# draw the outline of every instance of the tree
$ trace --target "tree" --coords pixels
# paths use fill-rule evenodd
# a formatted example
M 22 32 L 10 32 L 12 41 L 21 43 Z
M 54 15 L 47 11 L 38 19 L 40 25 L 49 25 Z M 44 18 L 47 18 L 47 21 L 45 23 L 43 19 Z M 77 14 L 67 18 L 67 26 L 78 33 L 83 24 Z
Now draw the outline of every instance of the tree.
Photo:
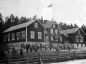
M 4 24 L 1 12 L 0 14 L 0 47 L 3 43 L 3 34 L 2 36 L 3 28 L 3 22 Z
M 20 23 L 24 23 L 28 21 L 28 19 L 27 18 L 22 16 L 20 19 L 19 23 L 22 24 Z
M 77 28 L 79 26 L 76 24 L 74 24 L 74 28 Z
M 12 14 L 11 13 L 10 18 L 11 22 L 14 22 L 14 15 Z
M 7 28 L 11 27 L 11 21 L 9 17 L 8 16 L 6 17 L 5 18 L 4 30 L 9 29 Z
M 34 15 L 33 18 L 33 20 L 37 19 L 37 15 Z
M 15 25 L 19 24 L 19 18 L 17 16 L 13 19 L 15 20 Z
M 19 18 L 17 16 L 13 18 L 13 22 L 11 22 L 11 26 L 14 26 L 19 24 Z

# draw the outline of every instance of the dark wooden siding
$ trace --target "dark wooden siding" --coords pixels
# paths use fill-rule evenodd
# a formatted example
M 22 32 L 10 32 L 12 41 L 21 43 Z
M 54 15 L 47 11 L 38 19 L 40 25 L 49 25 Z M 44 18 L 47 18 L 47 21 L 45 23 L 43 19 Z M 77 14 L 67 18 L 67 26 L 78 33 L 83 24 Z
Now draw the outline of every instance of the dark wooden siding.
M 69 39 L 70 43 L 73 43 L 82 44 L 86 41 L 84 40 L 85 41 L 83 42 L 76 42 L 76 36 L 78 36 L 78 31 L 72 34 L 69 34 Z M 83 39 L 86 39 L 83 37 L 85 37 L 84 33 L 79 29 L 80 30 L 80 34 L 83 38 Z
M 35 22 L 31 24 L 31 25 L 27 27 L 27 38 L 28 42 L 44 42 L 44 27 L 43 29 L 42 25 L 39 25 L 41 24 L 37 21 L 35 21 Z M 33 39 L 31 39 L 30 35 L 30 31 L 34 31 L 35 33 L 35 38 Z M 38 39 L 38 32 L 42 32 L 42 39 Z M 34 23 L 38 23 L 38 28 L 34 28 Z
M 6 35 L 6 39 L 6 43 L 12 43 L 21 42 L 25 42 L 26 40 L 27 39 L 22 39 L 22 31 L 26 31 L 26 28 L 22 28 L 22 29 L 15 30 L 10 32 L 5 33 L 2 35 Z M 18 41 L 16 35 L 17 32 L 20 32 L 21 36 L 20 34 L 20 39 Z M 12 33 L 15 33 L 15 40 L 12 40 Z M 10 41 L 8 41 L 8 36 L 7 35 L 10 34 Z

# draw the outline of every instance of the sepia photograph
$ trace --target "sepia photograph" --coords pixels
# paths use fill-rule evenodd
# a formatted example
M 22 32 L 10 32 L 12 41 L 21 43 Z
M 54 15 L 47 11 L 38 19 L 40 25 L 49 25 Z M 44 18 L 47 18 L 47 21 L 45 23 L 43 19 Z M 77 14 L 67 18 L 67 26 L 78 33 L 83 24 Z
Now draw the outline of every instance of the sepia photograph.
M 0 64 L 86 64 L 86 0 L 0 0 Z

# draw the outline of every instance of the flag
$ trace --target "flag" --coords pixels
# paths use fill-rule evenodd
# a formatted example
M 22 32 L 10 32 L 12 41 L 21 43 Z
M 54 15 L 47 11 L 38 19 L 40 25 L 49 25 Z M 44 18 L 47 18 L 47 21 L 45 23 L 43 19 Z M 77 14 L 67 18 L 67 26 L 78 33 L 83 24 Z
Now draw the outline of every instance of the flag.
M 48 4 L 48 8 L 51 7 L 52 7 L 52 2 L 49 6 Z

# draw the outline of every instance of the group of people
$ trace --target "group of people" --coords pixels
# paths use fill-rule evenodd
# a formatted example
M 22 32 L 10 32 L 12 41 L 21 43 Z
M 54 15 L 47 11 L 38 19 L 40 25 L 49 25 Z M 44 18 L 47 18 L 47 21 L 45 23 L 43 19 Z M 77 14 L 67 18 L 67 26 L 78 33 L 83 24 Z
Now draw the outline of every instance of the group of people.
M 20 44 L 22 45 L 18 48 L 14 47 L 10 48 L 9 47 L 8 54 L 16 55 L 17 54 L 23 55 L 24 50 L 26 50 L 26 53 L 30 52 L 34 52 L 32 51 L 36 52 L 43 47 L 35 45 L 26 44 L 28 45 Z
M 41 50 L 46 49 L 44 50 L 51 49 L 49 50 L 54 49 L 57 51 L 61 49 L 68 49 L 69 51 L 70 47 L 68 46 L 59 46 L 55 47 L 52 45 L 46 45 L 48 46 L 44 45 L 40 44 L 41 45 L 34 45 L 26 44 L 28 45 L 21 44 L 20 48 L 18 49 L 17 50 L 14 46 L 11 50 L 11 54 L 16 55 L 14 54 L 18 54 L 23 55 L 24 50 L 26 50 L 26 53 L 30 52 L 34 52 L 32 51 L 37 52 L 39 50 Z M 19 52 L 18 53 L 18 51 L 19 51 Z

